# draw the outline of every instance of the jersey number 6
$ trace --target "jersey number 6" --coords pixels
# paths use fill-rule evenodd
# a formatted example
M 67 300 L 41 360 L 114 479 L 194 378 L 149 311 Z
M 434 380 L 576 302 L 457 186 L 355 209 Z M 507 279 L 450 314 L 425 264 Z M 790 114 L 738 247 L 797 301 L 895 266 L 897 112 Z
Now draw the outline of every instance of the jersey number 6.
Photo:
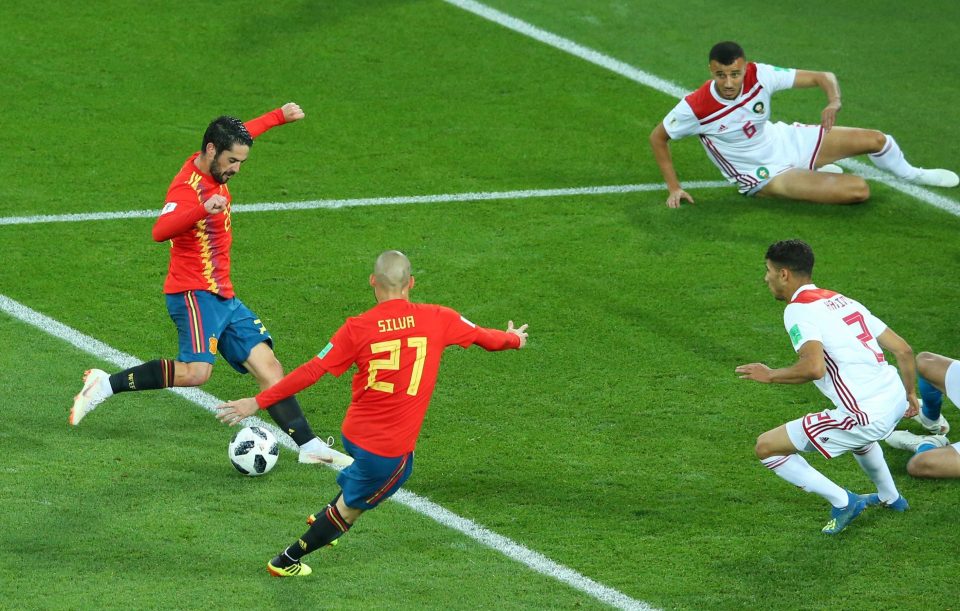
M 386 352 L 390 354 L 386 359 L 370 359 L 367 388 L 388 393 L 394 393 L 394 384 L 390 382 L 376 381 L 377 372 L 381 370 L 390 370 L 395 371 L 400 369 L 401 339 L 374 343 L 369 346 L 373 354 Z M 422 375 L 427 347 L 427 337 L 408 337 L 407 342 L 407 347 L 416 349 L 415 359 L 412 368 L 411 378 L 406 391 L 408 395 L 413 396 L 417 394 Z

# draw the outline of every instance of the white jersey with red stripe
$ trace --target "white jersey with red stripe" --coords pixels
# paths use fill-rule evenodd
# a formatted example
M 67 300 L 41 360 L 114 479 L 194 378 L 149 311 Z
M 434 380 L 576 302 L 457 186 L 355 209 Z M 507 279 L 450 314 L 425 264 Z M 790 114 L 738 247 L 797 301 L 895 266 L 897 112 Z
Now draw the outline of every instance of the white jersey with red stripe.
M 805 136 L 816 147 L 811 159 L 795 159 L 794 146 L 784 143 L 784 139 L 792 137 L 791 126 L 781 123 L 770 124 L 771 95 L 775 92 L 793 87 L 797 70 L 780 68 L 765 64 L 749 62 L 746 67 L 740 96 L 732 100 L 724 99 L 716 93 L 713 80 L 709 80 L 699 88 L 682 99 L 663 120 L 663 125 L 671 140 L 698 134 L 709 157 L 730 182 L 738 185 L 741 192 L 754 192 L 771 177 L 791 167 L 811 166 L 818 150 L 822 133 L 820 129 Z M 803 148 L 811 149 L 809 143 Z
M 818 389 L 842 411 L 847 413 L 861 426 L 869 424 L 872 418 L 882 418 L 897 410 L 903 410 L 906 402 L 906 393 L 896 368 L 888 363 L 876 338 L 887 329 L 887 325 L 857 301 L 841 294 L 808 284 L 799 288 L 784 311 L 784 324 L 796 352 L 808 341 L 820 341 L 823 346 L 827 372 L 823 379 L 813 381 Z

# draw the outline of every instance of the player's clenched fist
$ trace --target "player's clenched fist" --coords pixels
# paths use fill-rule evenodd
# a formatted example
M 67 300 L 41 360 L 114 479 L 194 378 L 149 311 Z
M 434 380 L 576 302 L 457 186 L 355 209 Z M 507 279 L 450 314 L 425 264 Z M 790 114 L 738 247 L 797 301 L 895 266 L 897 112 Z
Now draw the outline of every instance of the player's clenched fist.
M 222 195 L 217 194 L 212 196 L 204 202 L 204 206 L 208 213 L 212 215 L 220 213 L 225 209 L 228 202 L 227 198 Z
M 304 118 L 305 114 L 299 105 L 293 102 L 285 103 L 281 108 L 285 121 L 287 123 L 299 120 Z

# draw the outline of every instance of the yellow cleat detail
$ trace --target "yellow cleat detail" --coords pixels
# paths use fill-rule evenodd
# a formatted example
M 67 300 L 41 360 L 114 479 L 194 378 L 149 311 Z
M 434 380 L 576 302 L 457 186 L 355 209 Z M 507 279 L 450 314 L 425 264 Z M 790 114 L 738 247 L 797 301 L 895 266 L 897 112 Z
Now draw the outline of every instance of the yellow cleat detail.
M 310 575 L 312 573 L 312 569 L 307 565 L 301 562 L 292 565 L 284 568 L 280 568 L 273 565 L 271 560 L 267 565 L 267 570 L 270 575 L 277 577 L 302 577 Z

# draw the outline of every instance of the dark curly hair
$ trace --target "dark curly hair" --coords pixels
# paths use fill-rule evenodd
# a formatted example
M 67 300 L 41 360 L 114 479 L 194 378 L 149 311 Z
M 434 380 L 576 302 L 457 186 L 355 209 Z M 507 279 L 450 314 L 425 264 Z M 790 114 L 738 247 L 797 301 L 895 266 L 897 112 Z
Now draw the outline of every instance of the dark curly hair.
M 235 144 L 242 144 L 248 146 L 253 146 L 253 140 L 242 121 L 234 117 L 228 116 L 221 116 L 210 123 L 203 136 L 201 151 L 205 151 L 208 143 L 213 143 L 218 156 L 222 151 L 231 149 Z
M 776 268 L 786 268 L 795 273 L 812 276 L 814 264 L 814 254 L 812 248 L 806 243 L 798 239 L 778 241 L 771 245 L 766 252 L 766 257 Z

